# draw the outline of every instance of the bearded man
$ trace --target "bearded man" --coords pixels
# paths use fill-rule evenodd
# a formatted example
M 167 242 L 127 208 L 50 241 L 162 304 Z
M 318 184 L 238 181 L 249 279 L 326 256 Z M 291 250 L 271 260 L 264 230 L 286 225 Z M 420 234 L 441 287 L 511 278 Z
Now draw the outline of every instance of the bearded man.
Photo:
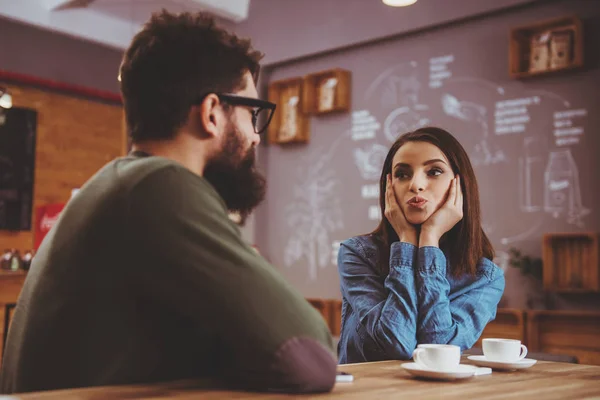
M 209 387 L 226 387 L 247 390 L 298 392 L 330 391 L 335 381 L 336 365 L 331 336 L 320 314 L 264 259 L 243 241 L 237 225 L 228 218 L 229 211 L 246 217 L 264 198 L 265 181 L 255 167 L 255 150 L 276 106 L 258 98 L 256 83 L 261 55 L 246 41 L 216 26 L 212 18 L 202 13 L 172 14 L 164 11 L 151 17 L 126 51 L 119 72 L 128 134 L 132 144 L 130 155 L 111 161 L 93 176 L 69 202 L 53 229 L 45 238 L 30 268 L 10 328 L 0 380 L 2 394 L 90 386 L 141 383 L 192 378 Z

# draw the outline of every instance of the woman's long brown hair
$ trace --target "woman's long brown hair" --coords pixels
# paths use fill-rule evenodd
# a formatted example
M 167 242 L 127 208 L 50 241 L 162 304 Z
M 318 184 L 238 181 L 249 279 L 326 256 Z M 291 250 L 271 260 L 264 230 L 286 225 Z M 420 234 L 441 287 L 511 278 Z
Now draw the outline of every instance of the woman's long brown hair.
M 379 225 L 371 234 L 376 241 L 381 257 L 379 261 L 379 271 L 383 277 L 389 273 L 389 263 L 390 247 L 392 243 L 399 240 L 397 235 L 385 216 L 385 195 L 387 174 L 391 174 L 393 158 L 400 147 L 409 142 L 425 142 L 433 144 L 441 150 L 449 161 L 454 174 L 459 174 L 461 186 L 464 195 L 463 218 L 448 232 L 440 240 L 440 248 L 446 255 L 452 275 L 457 276 L 465 274 L 475 275 L 478 262 L 484 257 L 492 260 L 494 256 L 494 250 L 487 236 L 481 226 L 481 216 L 479 194 L 476 178 L 469 157 L 460 143 L 448 132 L 440 128 L 432 127 L 425 127 L 403 135 L 394 142 L 389 151 L 383 165 L 380 181 L 380 193 L 379 197 L 382 219 Z

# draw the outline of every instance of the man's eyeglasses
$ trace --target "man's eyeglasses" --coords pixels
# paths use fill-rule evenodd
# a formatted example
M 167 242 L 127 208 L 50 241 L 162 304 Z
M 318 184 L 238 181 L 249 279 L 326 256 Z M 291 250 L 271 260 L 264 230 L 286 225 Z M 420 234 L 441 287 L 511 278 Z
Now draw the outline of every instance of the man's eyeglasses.
M 258 134 L 262 133 L 268 126 L 272 118 L 277 104 L 264 100 L 242 96 L 230 93 L 215 93 L 222 102 L 234 106 L 242 106 L 251 108 L 252 120 L 255 132 Z M 198 103 L 198 104 L 206 97 L 204 95 Z

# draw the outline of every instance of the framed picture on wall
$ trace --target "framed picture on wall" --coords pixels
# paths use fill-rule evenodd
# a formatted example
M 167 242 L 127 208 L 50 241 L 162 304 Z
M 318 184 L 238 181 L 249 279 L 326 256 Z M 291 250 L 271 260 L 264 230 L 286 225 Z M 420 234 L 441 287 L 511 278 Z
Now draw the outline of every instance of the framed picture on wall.
M 304 79 L 300 77 L 271 82 L 269 85 L 268 94 L 269 101 L 278 104 L 268 129 L 268 137 L 269 143 L 308 143 L 310 136 L 310 129 L 309 120 L 303 109 L 304 92 Z

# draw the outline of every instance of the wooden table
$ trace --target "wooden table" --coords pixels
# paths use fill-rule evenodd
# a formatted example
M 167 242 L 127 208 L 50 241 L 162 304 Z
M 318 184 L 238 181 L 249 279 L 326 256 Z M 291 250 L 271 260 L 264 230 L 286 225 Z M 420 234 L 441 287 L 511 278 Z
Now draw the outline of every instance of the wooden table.
M 332 393 L 310 396 L 301 396 L 302 399 L 312 398 L 375 399 L 397 398 L 408 399 L 506 399 L 600 399 L 600 367 L 596 366 L 547 362 L 539 362 L 532 368 L 518 372 L 504 372 L 494 371 L 491 375 L 474 377 L 463 381 L 445 382 L 418 380 L 409 376 L 400 365 L 399 361 L 342 365 L 338 369 L 354 374 L 354 383 L 337 383 Z M 210 399 L 225 398 L 248 399 L 267 399 L 288 398 L 292 396 L 271 394 L 222 391 L 207 391 L 195 388 L 193 381 L 181 381 L 170 383 L 144 385 L 119 386 L 40 392 L 22 395 L 0 396 L 0 400 L 29 399 L 47 400 L 52 399 L 72 400 L 77 399 L 132 399 L 141 398 L 164 399 L 193 399 L 197 398 Z

